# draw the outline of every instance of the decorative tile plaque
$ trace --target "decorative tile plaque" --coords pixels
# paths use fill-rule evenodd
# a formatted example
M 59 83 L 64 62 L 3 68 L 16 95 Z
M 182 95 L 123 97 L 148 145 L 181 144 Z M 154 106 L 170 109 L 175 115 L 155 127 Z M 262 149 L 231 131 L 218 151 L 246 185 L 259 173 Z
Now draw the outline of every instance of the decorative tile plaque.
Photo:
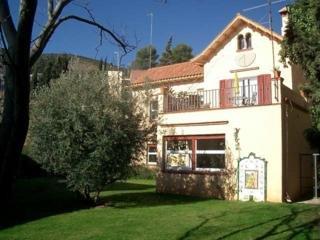
M 238 161 L 238 199 L 244 201 L 252 200 L 255 201 L 266 201 L 266 177 L 267 163 L 264 159 L 256 157 L 254 153 L 250 153 L 248 157 L 242 158 Z

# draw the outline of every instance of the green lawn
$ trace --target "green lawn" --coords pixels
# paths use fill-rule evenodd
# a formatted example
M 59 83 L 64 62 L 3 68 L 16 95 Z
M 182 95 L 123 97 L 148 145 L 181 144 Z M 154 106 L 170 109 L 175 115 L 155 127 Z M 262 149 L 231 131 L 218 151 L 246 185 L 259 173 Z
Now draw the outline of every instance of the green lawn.
M 17 192 L 17 207 L 16 222 L 12 222 L 10 226 L 0 230 L 0 239 L 45 239 L 49 240 L 54 239 L 64 240 L 77 239 L 91 239 L 95 240 L 104 239 L 137 239 L 141 240 L 146 239 L 150 240 L 155 239 L 252 239 L 320 239 L 320 207 L 301 204 L 278 204 L 212 200 L 170 195 L 164 195 L 156 194 L 154 188 L 154 182 L 150 180 L 132 180 L 125 183 L 118 183 L 110 187 L 107 191 L 103 192 L 103 200 L 107 205 L 89 208 L 78 202 L 75 195 L 66 191 L 63 184 L 54 179 L 34 179 L 18 181 Z

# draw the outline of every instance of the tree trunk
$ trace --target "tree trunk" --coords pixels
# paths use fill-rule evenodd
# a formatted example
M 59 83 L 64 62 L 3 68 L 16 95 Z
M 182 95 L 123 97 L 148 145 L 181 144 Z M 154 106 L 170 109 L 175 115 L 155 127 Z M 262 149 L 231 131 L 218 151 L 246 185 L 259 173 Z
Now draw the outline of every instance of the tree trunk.
M 11 201 L 13 183 L 17 173 L 21 153 L 27 133 L 29 121 L 29 70 L 28 64 L 21 64 L 20 59 L 20 63 L 16 65 L 17 70 L 10 66 L 6 66 L 5 81 L 5 91 L 4 104 L 3 117 L 0 129 L 0 188 L 1 192 L 0 203 L 0 209 L 9 210 L 8 206 Z M 24 60 L 28 63 L 28 61 Z
M 21 153 L 27 134 L 29 122 L 30 74 L 30 47 L 33 24 L 37 4 L 37 0 L 20 0 L 20 7 L 19 18 L 16 31 L 11 30 L 10 38 L 6 33 L 8 45 L 8 49 L 5 50 L 5 85 L 4 104 L 2 120 L 0 126 L 0 189 L 1 193 L 0 198 L 0 212 L 1 220 L 6 220 L 6 212 L 8 213 L 12 210 L 9 206 L 12 194 L 12 189 L 14 181 L 16 177 L 18 167 Z M 6 21 L 1 27 L 5 30 L 8 28 Z M 1 2 L 1 7 L 7 6 L 7 2 Z

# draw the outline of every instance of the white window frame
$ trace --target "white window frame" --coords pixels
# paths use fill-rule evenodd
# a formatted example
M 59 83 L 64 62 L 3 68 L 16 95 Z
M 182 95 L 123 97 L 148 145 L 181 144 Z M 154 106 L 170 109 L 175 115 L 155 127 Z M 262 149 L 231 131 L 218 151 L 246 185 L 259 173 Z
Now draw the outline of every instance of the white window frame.
M 157 155 L 157 145 L 155 144 L 148 144 L 147 147 L 147 164 L 150 165 L 157 165 L 158 160 Z M 151 161 L 151 163 L 149 160 L 149 156 L 152 156 L 150 155 L 155 156 L 156 156 L 156 162 Z M 156 151 L 155 152 L 151 152 L 149 151 L 150 147 L 155 147 L 156 149 Z

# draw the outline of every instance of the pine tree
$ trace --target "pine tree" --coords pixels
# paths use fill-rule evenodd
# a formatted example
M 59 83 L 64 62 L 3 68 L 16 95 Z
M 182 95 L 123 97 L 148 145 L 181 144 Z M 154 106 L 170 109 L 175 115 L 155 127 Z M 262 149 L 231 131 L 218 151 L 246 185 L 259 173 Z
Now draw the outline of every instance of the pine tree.
M 164 52 L 162 54 L 160 59 L 159 60 L 159 65 L 163 66 L 165 65 L 169 65 L 174 63 L 173 55 L 172 51 L 172 47 L 173 37 L 171 36 L 168 41 Z
M 132 68 L 135 69 L 148 69 L 150 66 L 150 48 L 151 50 L 151 67 L 155 67 L 157 64 L 157 60 L 159 56 L 158 56 L 156 48 L 153 46 L 146 46 L 138 51 L 136 55 L 136 57 L 133 63 L 132 64 Z

